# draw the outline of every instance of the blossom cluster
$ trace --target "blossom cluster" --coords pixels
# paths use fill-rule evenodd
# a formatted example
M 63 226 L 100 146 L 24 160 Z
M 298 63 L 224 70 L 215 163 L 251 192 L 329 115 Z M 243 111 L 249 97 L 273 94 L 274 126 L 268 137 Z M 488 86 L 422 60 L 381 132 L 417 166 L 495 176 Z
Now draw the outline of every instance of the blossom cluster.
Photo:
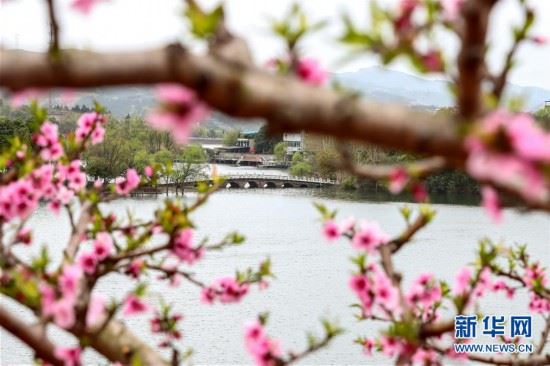
M 361 302 L 362 316 L 369 317 L 375 314 L 375 312 L 379 312 L 383 318 L 391 318 L 401 313 L 401 308 L 398 289 L 394 287 L 391 281 L 385 273 L 374 263 L 370 263 L 367 267 L 365 273 L 358 274 L 351 277 L 349 283 L 350 287 Z
M 358 269 L 349 277 L 349 286 L 359 301 L 355 306 L 361 310 L 360 319 L 372 319 L 387 322 L 388 326 L 378 338 L 360 338 L 356 341 L 361 344 L 366 355 L 370 355 L 376 349 L 386 356 L 409 360 L 411 364 L 439 364 L 443 356 L 456 359 L 467 358 L 467 355 L 456 353 L 445 345 L 451 343 L 452 339 L 441 343 L 444 336 L 453 336 L 446 331 L 432 335 L 441 344 L 439 348 L 416 342 L 423 336 L 414 333 L 430 325 L 444 322 L 443 309 L 447 309 L 449 303 L 455 307 L 458 314 L 475 309 L 481 298 L 490 294 L 502 293 L 509 299 L 514 299 L 517 288 L 510 283 L 518 282 L 530 291 L 529 310 L 534 313 L 548 314 L 550 310 L 550 292 L 547 288 L 548 281 L 546 272 L 539 262 L 529 263 L 528 258 L 521 246 L 517 251 L 506 250 L 491 243 L 488 239 L 480 241 L 480 247 L 478 263 L 474 268 L 466 266 L 459 269 L 451 286 L 439 280 L 431 273 L 421 273 L 410 285 L 407 289 L 403 287 L 399 276 L 395 277 L 391 258 L 375 255 L 389 242 L 389 238 L 375 222 L 361 222 L 351 218 L 337 222 L 335 218 L 335 214 L 321 205 L 316 205 L 324 218 L 322 233 L 329 242 L 343 237 L 348 239 L 360 254 L 352 259 Z M 508 273 L 498 261 L 499 253 L 508 253 L 507 261 L 502 262 L 511 265 Z M 524 269 L 523 275 L 517 271 L 518 264 L 512 267 L 511 262 L 519 263 L 519 267 Z M 409 213 L 402 211 L 410 229 Z
M 85 113 L 80 116 L 77 122 L 77 129 L 75 133 L 75 138 L 77 142 L 82 142 L 89 138 L 91 141 L 92 145 L 100 144 L 103 140 L 105 135 L 105 130 L 103 126 L 106 124 L 107 120 L 103 115 L 96 112 L 88 112 L 90 113 Z
M 115 190 L 117 194 L 123 196 L 127 196 L 135 189 L 139 186 L 140 182 L 140 177 L 138 173 L 137 173 L 135 169 L 128 169 L 125 177 L 117 177 L 115 180 Z
M 110 234 L 106 232 L 100 232 L 96 234 L 96 237 L 93 243 L 93 248 L 89 250 L 82 251 L 77 259 L 77 261 L 83 271 L 89 275 L 93 275 L 96 271 L 98 264 L 105 260 L 110 256 L 114 254 L 115 249 L 113 240 Z
M 193 237 L 193 230 L 189 228 L 182 230 L 176 235 L 174 240 L 173 247 L 172 251 L 181 261 L 191 265 L 200 259 L 204 255 L 205 249 L 200 247 L 196 248 L 192 247 Z
M 282 353 L 279 342 L 268 337 L 262 324 L 257 320 L 245 324 L 245 345 L 247 350 L 254 360 L 257 366 L 275 366 L 279 364 L 279 360 Z
M 170 346 L 171 342 L 179 340 L 182 336 L 180 331 L 177 328 L 178 322 L 184 317 L 180 314 L 172 314 L 169 312 L 170 308 L 166 307 L 164 311 L 156 311 L 154 318 L 152 318 L 150 322 L 151 330 L 152 334 L 160 334 L 164 335 L 164 338 L 159 345 L 162 349 Z
M 324 221 L 323 234 L 327 240 L 332 241 L 337 239 L 345 235 L 351 238 L 351 241 L 354 248 L 359 250 L 363 250 L 369 253 L 375 253 L 380 246 L 388 243 L 390 238 L 380 227 L 377 222 L 363 220 L 357 223 L 354 218 L 349 218 L 339 223 L 338 223 L 331 219 Z
M 86 177 L 85 173 L 81 171 L 81 162 L 78 160 L 74 160 L 66 165 L 60 163 L 52 164 L 50 163 L 44 164 L 37 168 L 28 175 L 4 186 L 0 187 L 0 216 L 6 221 L 10 221 L 16 218 L 25 219 L 35 209 L 41 200 L 48 201 L 50 209 L 57 213 L 62 205 L 68 204 L 75 195 L 75 193 L 81 190 L 86 184 Z
M 203 303 L 210 304 L 217 300 L 223 304 L 240 302 L 239 301 L 248 293 L 249 287 L 248 283 L 239 283 L 235 278 L 227 276 L 228 277 L 222 277 L 216 280 L 209 286 L 204 288 L 201 293 L 201 300 Z
M 502 110 L 498 110 L 488 114 L 477 128 L 466 140 L 466 147 L 469 152 L 466 168 L 469 174 L 480 181 L 517 190 L 525 200 L 546 200 L 550 198 L 550 189 L 543 173 L 543 167 L 550 167 L 550 133 L 544 131 L 531 116 L 524 114 L 512 114 Z M 483 191 L 485 204 L 494 219 L 499 220 L 499 204 L 493 190 L 487 189 Z

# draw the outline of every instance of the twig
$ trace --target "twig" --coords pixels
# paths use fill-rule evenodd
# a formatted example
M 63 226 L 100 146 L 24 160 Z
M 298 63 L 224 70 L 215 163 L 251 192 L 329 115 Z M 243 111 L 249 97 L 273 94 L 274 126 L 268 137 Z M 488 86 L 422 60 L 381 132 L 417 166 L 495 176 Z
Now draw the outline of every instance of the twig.
M 206 284 L 196 279 L 192 273 L 191 273 L 176 269 L 170 269 L 164 268 L 160 266 L 154 265 L 147 265 L 147 268 L 158 271 L 162 272 L 170 276 L 176 274 L 180 275 L 186 279 L 191 283 L 201 288 L 209 287 Z
M 48 13 L 50 24 L 50 38 L 51 36 L 50 42 L 49 51 L 51 55 L 56 55 L 59 50 L 59 26 L 56 18 L 54 0 L 46 0 L 48 9 Z
M 541 355 L 543 352 L 546 345 L 549 341 L 550 333 L 550 316 L 549 316 L 544 320 L 546 320 L 544 329 L 541 333 L 541 338 L 539 343 L 536 349 L 534 354 L 537 355 Z
M 170 243 L 164 244 L 157 246 L 149 248 L 140 249 L 124 253 L 119 254 L 110 258 L 109 260 L 115 263 L 125 259 L 129 259 L 153 254 L 162 251 L 166 250 L 170 248 Z
M 429 218 L 425 214 L 420 213 L 416 220 L 412 224 L 408 225 L 405 231 L 398 237 L 394 239 L 389 243 L 391 250 L 391 254 L 394 254 L 402 248 L 405 244 L 409 242 L 416 233 L 424 227 L 430 222 Z
M 382 164 L 360 165 L 354 163 L 354 160 L 348 148 L 340 144 L 339 151 L 342 157 L 340 162 L 335 162 L 327 163 L 332 167 L 338 169 L 343 169 L 356 176 L 374 180 L 384 180 L 389 178 L 396 169 L 403 168 L 413 176 L 419 179 L 428 176 L 428 175 L 442 170 L 446 168 L 448 164 L 444 158 L 440 157 L 434 157 L 406 163 L 396 164 Z
M 525 4 L 523 3 L 525 19 L 522 28 L 518 30 L 518 32 L 514 34 L 515 38 L 512 46 L 506 56 L 504 66 L 502 71 L 494 80 L 492 93 L 496 100 L 500 101 L 508 79 L 508 76 L 513 66 L 513 60 L 522 42 L 527 38 L 527 34 L 534 15 L 532 10 Z
M 67 214 L 68 215 L 71 228 L 71 234 L 74 234 L 76 231 L 76 227 L 74 219 L 74 216 L 71 207 L 68 205 L 70 204 L 67 204 L 63 206 L 66 208 Z
M 89 201 L 87 201 L 82 203 L 79 220 L 78 221 L 69 240 L 69 242 L 64 252 L 66 258 L 70 261 L 73 259 L 83 238 L 82 237 L 86 232 L 87 227 L 92 217 L 91 212 L 94 205 Z

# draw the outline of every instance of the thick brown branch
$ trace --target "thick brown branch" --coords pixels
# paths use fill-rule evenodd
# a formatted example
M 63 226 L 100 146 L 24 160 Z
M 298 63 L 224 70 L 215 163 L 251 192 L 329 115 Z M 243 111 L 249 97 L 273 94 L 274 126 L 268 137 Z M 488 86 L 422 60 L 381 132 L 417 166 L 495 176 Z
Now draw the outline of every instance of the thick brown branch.
M 451 160 L 464 160 L 466 155 L 462 142 L 455 130 L 454 120 L 415 111 L 399 105 L 373 103 L 349 97 L 331 90 L 312 87 L 292 78 L 273 75 L 255 68 L 241 65 L 212 56 L 195 56 L 176 45 L 163 49 L 139 52 L 102 54 L 80 51 L 65 51 L 60 61 L 54 64 L 49 62 L 46 54 L 8 50 L 0 51 L 0 85 L 12 89 L 21 89 L 29 87 L 85 87 L 112 86 L 128 84 L 152 84 L 166 82 L 179 82 L 197 91 L 204 100 L 213 107 L 236 117 L 258 117 L 267 119 L 273 129 L 292 131 L 306 130 L 313 133 L 331 135 L 343 139 L 372 143 L 413 152 L 444 156 Z
M 33 329 L 30 325 L 20 321 L 18 318 L 9 313 L 5 307 L 0 307 L 0 326 L 5 329 L 30 347 L 35 352 L 35 356 L 53 365 L 63 366 L 63 362 L 55 357 L 55 346 L 37 329 Z
M 132 333 L 120 322 L 112 320 L 101 333 L 90 337 L 90 345 L 112 362 L 121 362 L 125 364 L 129 363 L 133 355 L 140 360 L 140 364 L 147 365 L 157 365 L 159 366 L 170 365 L 170 363 L 162 358 L 157 351 L 151 348 Z
M 450 320 L 446 320 L 440 322 L 427 324 L 423 326 L 419 335 L 423 338 L 427 338 L 441 335 L 445 333 L 450 332 L 454 330 L 454 321 Z
M 490 13 L 496 0 L 467 0 L 462 6 L 462 15 L 464 23 L 462 33 L 462 46 L 458 58 L 458 104 L 460 113 L 464 118 L 468 119 L 477 118 L 482 111 L 482 82 L 486 72 L 485 58 L 486 48 L 486 38 Z

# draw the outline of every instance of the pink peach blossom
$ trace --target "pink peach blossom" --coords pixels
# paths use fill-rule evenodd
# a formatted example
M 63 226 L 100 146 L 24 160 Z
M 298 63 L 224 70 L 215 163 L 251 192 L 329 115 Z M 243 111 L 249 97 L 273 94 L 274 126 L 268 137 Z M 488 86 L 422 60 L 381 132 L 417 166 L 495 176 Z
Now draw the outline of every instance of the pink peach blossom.
M 546 45 L 548 42 L 548 37 L 540 35 L 536 35 L 536 36 L 531 37 L 531 39 L 535 44 L 540 45 Z
M 380 246 L 387 243 L 389 239 L 389 236 L 383 232 L 378 223 L 374 222 L 365 221 L 360 224 L 358 229 L 352 239 L 352 244 L 356 249 L 365 250 L 369 252 L 372 252 Z
M 370 356 L 372 355 L 372 352 L 375 346 L 375 344 L 374 340 L 367 338 L 366 338 L 363 343 L 363 351 L 365 355 Z
M 441 2 L 445 16 L 449 19 L 452 20 L 457 20 L 458 17 L 460 13 L 461 8 L 465 0 L 441 0 Z
M 79 282 L 83 275 L 81 267 L 73 264 L 74 265 L 65 265 L 62 273 L 58 280 L 58 284 L 60 289 L 63 296 L 68 297 L 75 298 L 77 294 Z
M 324 223 L 323 230 L 323 234 L 325 238 L 329 241 L 333 241 L 337 239 L 341 236 L 340 226 L 333 220 L 326 220 Z
M 71 5 L 71 6 L 74 10 L 79 12 L 84 15 L 89 15 L 95 6 L 99 3 L 105 0 L 72 0 Z
M 193 233 L 193 229 L 187 228 L 179 232 L 174 241 L 173 248 L 173 252 L 180 260 L 192 265 L 204 255 L 204 248 L 192 248 Z
M 79 266 L 83 269 L 84 272 L 91 275 L 95 273 L 98 262 L 97 258 L 94 252 L 90 252 L 83 252 L 78 258 L 78 262 Z
M 114 249 L 113 240 L 110 234 L 106 232 L 100 232 L 96 234 L 96 238 L 93 244 L 94 248 L 94 252 L 97 259 L 101 261 L 108 257 L 114 253 Z
M 434 365 L 438 363 L 438 355 L 435 351 L 428 349 L 422 348 L 418 348 L 412 357 L 413 364 L 418 365 Z
M 265 333 L 262 325 L 257 321 L 256 321 L 245 324 L 245 343 L 247 351 L 251 354 L 255 361 L 256 365 L 261 366 L 273 366 L 277 364 L 277 360 L 282 354 L 280 347 L 278 342 L 269 338 Z
M 115 181 L 115 189 L 118 195 L 128 196 L 134 189 L 138 187 L 140 182 L 140 178 L 135 169 L 128 169 L 126 174 L 126 178 L 118 177 Z
M 328 78 L 328 74 L 319 64 L 318 60 L 307 58 L 299 60 L 297 68 L 297 74 L 302 81 L 311 85 L 315 86 L 319 86 L 325 83 Z
M 100 323 L 105 319 L 107 315 L 106 308 L 106 299 L 103 295 L 99 294 L 93 294 L 88 305 L 88 309 L 86 315 L 86 327 L 90 328 Z
M 413 197 L 416 202 L 421 202 L 419 203 L 426 202 L 428 199 L 428 192 L 426 187 L 425 184 L 421 183 L 422 182 L 417 182 L 412 186 L 411 190 Z
M 467 267 L 462 267 L 458 272 L 455 278 L 455 283 L 453 289 L 453 295 L 464 295 L 469 288 L 472 277 L 472 271 Z
M 400 353 L 403 348 L 402 344 L 397 338 L 388 336 L 382 336 L 381 339 L 380 346 L 383 354 L 389 357 L 392 357 Z
M 56 298 L 55 291 L 53 287 L 46 283 L 41 283 L 39 286 L 39 290 L 41 298 L 41 312 L 43 316 L 49 316 L 53 315 L 54 311 L 54 306 Z
M 129 316 L 138 314 L 146 312 L 149 310 L 149 306 L 138 297 L 134 294 L 130 294 L 125 298 L 123 305 L 123 313 L 125 316 Z
M 502 220 L 502 213 L 500 201 L 498 194 L 492 187 L 488 186 L 483 186 L 481 190 L 482 196 L 482 205 L 489 216 L 495 223 L 500 223 Z
M 205 287 L 201 293 L 201 301 L 204 303 L 211 304 L 217 299 L 223 304 L 239 302 L 248 292 L 249 284 L 237 282 L 233 277 L 223 277 L 214 281 L 213 284 L 206 288 Z
M 151 126 L 157 129 L 171 132 L 177 143 L 185 143 L 189 136 L 194 125 L 206 118 L 209 112 L 207 107 L 203 102 L 199 100 L 195 92 L 178 84 L 164 84 L 157 86 L 156 91 L 157 97 L 160 102 L 160 107 L 149 114 L 147 119 Z
M 140 274 L 145 267 L 145 262 L 143 259 L 139 258 L 134 260 L 130 263 L 126 269 L 126 273 L 133 277 L 134 278 L 138 278 Z
M 444 71 L 444 66 L 442 56 L 440 51 L 436 50 L 431 50 L 421 56 L 421 60 L 424 67 L 428 72 L 440 72 Z
M 26 227 L 24 227 L 17 232 L 16 237 L 16 242 L 21 243 L 28 246 L 32 243 L 32 232 L 30 228 Z
M 17 108 L 27 103 L 31 100 L 36 100 L 40 98 L 45 95 L 45 90 L 36 88 L 27 88 L 29 89 L 24 89 L 16 92 L 12 94 L 10 100 L 10 104 L 13 108 Z
M 59 327 L 67 329 L 71 328 L 75 323 L 75 311 L 74 307 L 75 303 L 75 298 L 66 297 L 61 299 L 57 301 L 53 304 L 53 315 L 54 321 Z
M 401 192 L 409 182 L 409 175 L 406 169 L 402 167 L 397 168 L 393 169 L 389 177 L 389 185 L 388 190 L 393 194 L 397 194 Z
M 78 347 L 56 347 L 54 353 L 55 357 L 64 362 L 64 366 L 79 366 L 81 363 L 81 349 Z

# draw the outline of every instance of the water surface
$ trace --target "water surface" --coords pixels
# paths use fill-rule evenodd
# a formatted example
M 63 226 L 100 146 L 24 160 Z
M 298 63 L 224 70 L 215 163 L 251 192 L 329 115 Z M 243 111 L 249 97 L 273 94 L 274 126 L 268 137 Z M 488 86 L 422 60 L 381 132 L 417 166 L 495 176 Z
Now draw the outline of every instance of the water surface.
M 305 332 L 310 330 L 322 331 L 317 320 L 322 316 L 336 319 L 347 331 L 328 348 L 304 360 L 304 364 L 384 365 L 391 363 L 382 357 L 366 358 L 352 341 L 357 335 L 374 336 L 379 325 L 371 322 L 356 323 L 349 305 L 355 300 L 347 286 L 347 280 L 352 267 L 348 260 L 353 252 L 345 241 L 327 245 L 320 233 L 320 222 L 311 202 L 318 201 L 338 210 L 340 218 L 350 216 L 378 220 L 386 232 L 395 235 L 404 227 L 398 209 L 403 203 L 377 201 L 364 196 L 337 198 L 330 191 L 295 189 L 259 190 L 233 190 L 218 192 L 194 217 L 199 237 L 207 236 L 214 241 L 223 237 L 225 233 L 237 229 L 247 237 L 247 244 L 218 253 L 210 253 L 193 269 L 202 280 L 209 281 L 219 276 L 233 274 L 235 269 L 255 266 L 264 257 L 270 256 L 277 277 L 265 292 L 254 288 L 241 304 L 205 306 L 199 303 L 199 290 L 185 283 L 178 289 L 158 284 L 151 288 L 153 301 L 160 292 L 186 317 L 182 320 L 183 344 L 195 348 L 193 360 L 195 364 L 249 364 L 251 360 L 244 350 L 242 338 L 242 323 L 255 318 L 257 312 L 270 311 L 269 333 L 280 340 L 284 349 L 302 350 L 306 344 Z M 507 209 L 503 225 L 494 226 L 479 207 L 451 204 L 436 204 L 437 216 L 433 223 L 418 235 L 415 241 L 396 255 L 396 266 L 402 269 L 406 285 L 420 272 L 431 271 L 439 277 L 450 281 L 457 269 L 474 259 L 478 238 L 489 237 L 496 240 L 505 239 L 507 244 L 526 243 L 533 255 L 546 265 L 550 264 L 550 219 L 542 214 L 521 214 Z M 54 218 L 44 209 L 40 209 L 31 221 L 37 243 L 47 243 L 57 255 L 66 242 L 69 232 L 68 222 L 64 217 Z M 30 352 L 9 334 L 1 332 L 2 352 L 0 360 L 2 365 L 30 364 Z M 148 218 L 164 197 L 120 200 L 112 203 L 106 208 L 121 215 L 128 206 L 139 217 Z M 527 297 L 521 296 L 512 302 L 497 296 L 488 298 L 485 302 L 487 313 L 526 313 Z M 102 291 L 119 298 L 131 287 L 132 282 L 120 276 L 109 276 L 98 285 Z M 159 341 L 148 334 L 147 316 L 132 319 L 129 323 L 150 342 Z M 96 365 L 98 358 L 92 351 L 86 351 L 86 362 Z M 51 333 L 58 343 L 71 338 L 59 332 Z M 539 333 L 541 321 L 537 317 L 534 332 Z M 11 301 L 3 300 L 1 305 L 13 308 Z M 19 309 L 23 318 L 27 314 Z M 187 193 L 188 200 L 194 193 Z

